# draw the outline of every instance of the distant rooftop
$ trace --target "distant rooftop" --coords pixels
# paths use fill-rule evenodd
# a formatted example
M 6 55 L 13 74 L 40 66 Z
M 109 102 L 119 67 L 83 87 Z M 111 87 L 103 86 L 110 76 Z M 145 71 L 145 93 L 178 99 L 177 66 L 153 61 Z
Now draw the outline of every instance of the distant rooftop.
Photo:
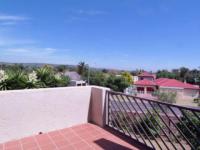
M 169 87 L 183 88 L 186 89 L 199 89 L 199 87 L 188 83 L 184 83 L 175 79 L 162 78 L 158 78 L 160 79 L 157 79 L 153 81 L 148 80 L 144 79 L 145 80 L 140 80 L 134 83 L 136 85 L 150 86 L 154 86 Z
M 161 78 L 157 79 L 156 78 L 155 82 L 158 86 L 167 87 L 175 87 L 187 89 L 198 89 L 200 88 L 196 86 L 188 83 L 184 83 L 175 79 Z
M 153 81 L 149 81 L 151 80 L 143 79 L 145 80 L 140 80 L 135 82 L 134 84 L 136 85 L 149 86 L 156 86 L 156 83 Z
M 74 71 L 68 71 L 64 73 L 64 75 L 69 76 L 70 79 L 73 80 L 78 81 L 82 80 L 81 76 L 76 72 Z

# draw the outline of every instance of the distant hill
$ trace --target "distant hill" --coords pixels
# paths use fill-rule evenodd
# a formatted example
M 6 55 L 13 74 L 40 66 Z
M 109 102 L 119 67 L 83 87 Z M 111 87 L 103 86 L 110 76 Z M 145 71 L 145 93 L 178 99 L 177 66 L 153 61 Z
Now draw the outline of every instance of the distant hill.
M 0 67 L 1 69 L 2 65 L 7 65 L 5 66 L 14 65 L 21 65 L 28 68 L 32 68 L 32 67 L 34 68 L 41 67 L 45 65 L 49 65 L 55 67 L 62 65 L 63 65 L 70 69 L 71 70 L 75 70 L 77 66 L 78 65 L 64 64 L 57 64 L 41 63 L 18 63 L 4 62 L 0 62 Z M 102 68 L 90 67 L 90 70 L 96 71 L 100 71 L 107 70 L 109 72 L 111 72 L 115 74 L 119 74 L 120 72 L 127 71 L 125 70 L 116 69 Z
M 62 65 L 70 67 L 76 67 L 76 65 L 71 65 L 57 64 L 42 63 L 16 63 L 4 62 L 0 62 L 0 65 L 17 65 L 15 64 L 20 65 L 22 65 L 26 67 L 26 66 L 33 67 L 41 67 L 45 65 L 49 65 L 57 67 L 56 66 Z

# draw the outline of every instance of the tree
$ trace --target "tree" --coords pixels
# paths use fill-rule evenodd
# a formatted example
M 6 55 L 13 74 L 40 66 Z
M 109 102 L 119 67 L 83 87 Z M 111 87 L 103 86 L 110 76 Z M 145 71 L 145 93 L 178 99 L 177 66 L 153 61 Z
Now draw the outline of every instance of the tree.
M 175 79 L 176 78 L 176 74 L 173 73 L 168 71 L 169 70 L 158 70 L 156 74 L 157 78 L 166 78 Z
M 106 77 L 102 72 L 98 72 L 92 71 L 90 74 L 90 83 L 91 85 L 104 86 L 106 85 Z
M 183 81 L 185 81 L 186 77 L 187 73 L 188 75 L 189 69 L 185 67 L 181 67 L 180 70 L 180 79 Z
M 107 78 L 106 85 L 106 87 L 108 87 L 115 91 L 123 92 L 125 88 L 126 89 L 129 85 L 129 84 L 127 80 L 125 78 L 121 77 L 117 77 L 113 75 L 111 75 L 111 76 Z
M 121 74 L 124 79 L 126 79 L 130 86 L 133 82 L 132 77 L 132 76 L 129 72 L 124 72 Z
M 56 66 L 56 71 L 63 73 L 65 70 L 66 72 L 67 67 L 64 65 L 60 65 Z
M 104 73 L 108 73 L 110 71 L 107 69 L 102 69 L 103 74 Z
M 88 68 L 88 65 L 84 62 L 80 62 L 77 67 L 77 71 L 80 75 L 84 75 L 86 72 Z

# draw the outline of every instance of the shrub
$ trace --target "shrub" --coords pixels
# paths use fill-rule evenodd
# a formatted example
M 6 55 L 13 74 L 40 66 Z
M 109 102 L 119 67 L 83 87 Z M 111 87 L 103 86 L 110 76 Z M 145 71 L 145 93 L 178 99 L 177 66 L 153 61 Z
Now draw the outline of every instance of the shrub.
M 200 98 L 196 98 L 192 101 L 195 103 L 200 103 Z
M 184 123 L 197 139 L 199 142 L 200 140 L 200 134 L 193 125 L 187 118 L 187 117 L 190 118 L 190 119 L 197 127 L 198 128 L 200 129 L 200 120 L 198 120 L 198 118 L 194 116 L 191 112 L 187 111 L 184 111 L 187 116 L 188 117 L 183 116 L 181 119 L 183 123 Z M 177 122 L 177 125 L 181 130 L 186 137 L 191 143 L 192 144 L 198 149 L 200 148 L 200 144 L 196 141 L 190 133 L 180 121 L 178 124 Z M 196 114 L 200 117 L 200 113 Z
M 22 71 L 18 70 L 16 71 L 11 71 L 7 72 L 7 76 L 9 76 L 4 80 L 0 82 L 0 89 L 3 90 L 10 90 L 19 89 L 23 89 L 27 88 L 28 76 Z
M 159 100 L 163 102 L 172 103 L 176 103 L 176 101 L 177 93 L 175 92 L 164 92 L 156 91 L 156 93 L 155 91 L 153 95 L 158 97 L 158 101 Z
M 107 78 L 106 83 L 106 87 L 108 87 L 115 91 L 121 92 L 125 91 L 123 90 L 126 89 L 129 85 L 128 81 L 124 78 L 122 77 L 117 77 L 113 75 L 111 75 L 111 76 Z
M 163 125 L 158 115 L 154 112 L 153 111 L 150 115 L 150 113 L 146 114 L 148 118 L 148 119 L 145 117 L 143 117 L 143 122 L 141 119 L 138 124 L 137 122 L 137 126 L 140 130 L 140 132 L 144 134 L 144 131 L 146 132 L 148 136 L 150 136 L 154 135 L 156 138 L 158 135 L 161 131 L 161 130 L 160 127 L 161 127 L 163 127 Z M 142 126 L 144 130 L 142 130 L 141 127 Z M 159 124 L 161 126 L 159 127 Z
M 25 89 L 39 88 L 52 87 L 61 87 L 66 86 L 68 85 L 70 81 L 69 77 L 58 75 L 60 74 L 56 75 L 55 74 L 52 68 L 48 66 L 47 66 L 37 69 L 31 73 L 28 74 L 20 69 L 16 70 L 9 70 L 5 72 L 6 71 L 0 71 L 0 90 L 6 90 Z

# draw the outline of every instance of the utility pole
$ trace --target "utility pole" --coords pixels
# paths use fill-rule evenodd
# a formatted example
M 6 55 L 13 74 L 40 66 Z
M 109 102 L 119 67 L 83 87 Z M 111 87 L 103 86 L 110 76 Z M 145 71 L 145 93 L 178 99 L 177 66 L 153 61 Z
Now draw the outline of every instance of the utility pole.
M 90 66 L 88 64 L 88 85 L 90 85 Z

